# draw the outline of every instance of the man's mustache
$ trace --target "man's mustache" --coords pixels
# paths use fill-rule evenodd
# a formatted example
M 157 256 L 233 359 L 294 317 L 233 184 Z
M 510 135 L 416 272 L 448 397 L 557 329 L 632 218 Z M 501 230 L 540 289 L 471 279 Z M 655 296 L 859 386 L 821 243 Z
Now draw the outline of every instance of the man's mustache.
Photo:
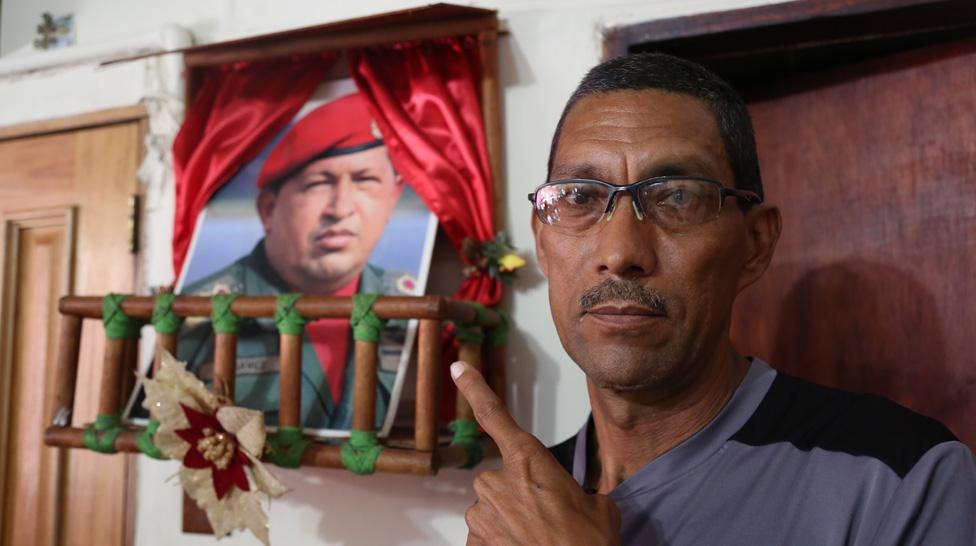
M 656 313 L 667 315 L 665 298 L 657 292 L 649 289 L 635 281 L 607 278 L 599 284 L 585 291 L 580 297 L 579 303 L 583 311 L 587 311 L 599 305 L 610 302 L 618 303 L 624 301 L 633 303 L 650 309 Z

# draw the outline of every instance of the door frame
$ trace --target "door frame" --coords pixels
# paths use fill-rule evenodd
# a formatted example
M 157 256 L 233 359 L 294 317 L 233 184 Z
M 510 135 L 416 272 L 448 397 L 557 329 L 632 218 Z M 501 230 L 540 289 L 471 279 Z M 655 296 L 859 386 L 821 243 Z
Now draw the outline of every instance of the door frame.
M 758 79 L 777 79 L 798 72 L 838 65 L 840 61 L 864 60 L 905 50 L 967 37 L 976 37 L 976 5 L 970 0 L 796 0 L 771 5 L 640 22 L 611 28 L 604 32 L 604 60 L 638 51 L 662 51 L 698 62 L 733 83 L 751 83 Z
M 0 141 L 38 136 L 61 132 L 73 131 L 135 121 L 143 122 L 147 119 L 148 113 L 146 107 L 141 104 L 131 105 L 98 110 L 62 117 L 44 119 L 3 126 L 0 126 Z

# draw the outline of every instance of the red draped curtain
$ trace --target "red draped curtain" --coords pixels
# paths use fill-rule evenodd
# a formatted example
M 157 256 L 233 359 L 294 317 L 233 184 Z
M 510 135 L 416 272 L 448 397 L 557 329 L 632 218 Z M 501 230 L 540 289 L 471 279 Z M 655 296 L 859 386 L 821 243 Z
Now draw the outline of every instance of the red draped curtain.
M 383 135 L 393 162 L 438 220 L 460 255 L 463 241 L 468 238 L 480 243 L 493 238 L 493 184 L 480 103 L 481 67 L 477 38 L 473 36 L 460 37 L 366 48 L 348 52 L 350 71 L 359 89 L 366 98 Z M 496 305 L 501 297 L 501 283 L 483 271 L 466 277 L 455 298 Z
M 481 243 L 494 237 L 493 212 L 493 183 L 483 124 L 479 89 L 482 77 L 477 38 L 473 36 L 460 37 L 366 48 L 349 52 L 350 72 L 369 104 L 383 135 L 393 162 L 432 212 L 437 216 L 441 226 L 462 258 L 462 244 L 466 238 Z M 474 301 L 487 305 L 496 305 L 501 298 L 502 283 L 481 270 L 465 278 L 454 298 Z M 454 417 L 456 391 L 447 388 L 440 399 L 440 415 L 445 422 Z M 456 340 L 447 331 L 442 356 L 448 362 L 457 358 Z M 440 384 L 451 384 L 445 365 L 441 371 Z
M 199 214 L 216 191 L 238 171 L 261 152 L 289 122 L 310 97 L 336 59 L 334 52 L 312 55 L 304 55 L 270 61 L 236 63 L 214 67 L 206 72 L 173 145 L 176 197 L 173 242 L 173 263 L 175 275 L 179 275 L 183 267 Z

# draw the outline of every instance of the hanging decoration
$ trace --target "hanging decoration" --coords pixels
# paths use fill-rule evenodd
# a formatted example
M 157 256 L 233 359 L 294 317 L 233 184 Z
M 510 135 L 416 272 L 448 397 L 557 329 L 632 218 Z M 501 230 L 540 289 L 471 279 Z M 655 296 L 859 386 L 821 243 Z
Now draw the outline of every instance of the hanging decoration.
M 260 499 L 262 493 L 270 497 L 279 497 L 288 490 L 259 460 L 267 447 L 263 412 L 230 405 L 227 400 L 208 391 L 205 385 L 169 353 L 164 351 L 155 379 L 141 378 L 146 394 L 144 406 L 159 425 L 152 439 L 155 446 L 168 458 L 183 461 L 178 475 L 183 489 L 205 511 L 216 537 L 222 537 L 235 530 L 249 529 L 265 546 L 269 544 L 267 516 L 261 508 Z
M 461 272 L 467 277 L 486 274 L 492 278 L 509 284 L 514 278 L 516 271 L 525 265 L 525 260 L 516 253 L 516 249 L 509 243 L 507 236 L 504 232 L 498 232 L 495 238 L 479 243 L 470 238 L 466 238 L 462 245 L 462 255 L 466 264 Z

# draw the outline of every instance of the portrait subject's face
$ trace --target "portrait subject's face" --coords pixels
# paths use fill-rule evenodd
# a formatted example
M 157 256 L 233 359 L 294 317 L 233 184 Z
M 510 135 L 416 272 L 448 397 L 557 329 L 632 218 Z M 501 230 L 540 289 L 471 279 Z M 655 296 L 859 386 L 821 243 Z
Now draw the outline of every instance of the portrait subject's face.
M 595 385 L 620 391 L 671 388 L 689 380 L 727 333 L 733 300 L 740 289 L 753 280 L 741 278 L 748 251 L 747 220 L 730 197 L 716 220 L 681 230 L 668 230 L 656 225 L 650 216 L 639 222 L 627 194 L 618 194 L 613 214 L 581 232 L 570 232 L 533 218 L 538 260 L 548 280 L 551 311 L 562 345 Z M 692 97 L 655 91 L 622 91 L 593 95 L 580 100 L 567 115 L 553 157 L 553 169 L 548 179 L 591 178 L 619 185 L 630 184 L 653 176 L 684 175 L 711 178 L 731 188 L 735 184 L 718 127 L 707 105 Z
M 313 161 L 297 174 L 285 181 L 276 194 L 266 189 L 259 197 L 258 207 L 265 233 L 268 257 L 276 271 L 294 288 L 308 294 L 328 295 L 348 284 L 360 274 L 382 233 L 402 191 L 403 183 L 389 159 L 385 146 Z

